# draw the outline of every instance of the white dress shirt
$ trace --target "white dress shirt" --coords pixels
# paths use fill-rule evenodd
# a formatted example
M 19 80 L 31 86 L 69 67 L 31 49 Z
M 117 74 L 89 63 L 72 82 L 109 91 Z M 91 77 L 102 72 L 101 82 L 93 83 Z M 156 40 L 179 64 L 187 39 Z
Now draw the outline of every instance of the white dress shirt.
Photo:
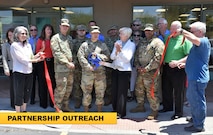
M 130 39 L 125 43 L 123 43 L 123 48 L 122 46 L 121 52 L 116 55 L 116 50 L 115 45 L 112 52 L 110 56 L 110 57 L 113 61 L 112 65 L 113 64 L 115 68 L 116 69 L 120 71 L 130 71 L 132 70 L 131 61 L 132 58 L 134 54 L 135 50 L 135 45 Z M 120 43 L 123 41 L 119 40 L 115 42 L 120 42 Z
M 25 45 L 24 45 L 20 42 L 13 42 L 10 49 L 12 58 L 13 60 L 13 72 L 17 72 L 21 73 L 28 74 L 32 73 L 32 62 L 29 61 L 32 59 L 33 55 L 32 48 L 31 50 L 31 45 L 29 43 L 25 43 Z

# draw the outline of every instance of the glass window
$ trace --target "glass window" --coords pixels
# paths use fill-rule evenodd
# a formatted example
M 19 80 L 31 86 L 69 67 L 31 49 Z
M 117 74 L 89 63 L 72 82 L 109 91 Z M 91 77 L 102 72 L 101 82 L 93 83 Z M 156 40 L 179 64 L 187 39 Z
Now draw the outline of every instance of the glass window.
M 70 20 L 71 28 L 70 34 L 74 39 L 76 36 L 76 29 L 75 31 L 76 26 L 80 24 L 84 24 L 86 27 L 87 25 L 90 20 L 93 20 L 93 7 L 65 7 L 67 8 L 62 8 L 62 15 L 64 18 L 68 18 Z
M 29 14 L 27 13 L 28 9 L 26 8 L 19 8 L 15 7 L 11 7 L 9 8 L 1 8 L 0 13 L 0 42 L 3 43 L 6 37 L 4 36 L 6 36 L 6 32 L 9 28 L 19 26 L 17 25 L 22 25 L 27 27 L 28 25 L 29 19 L 28 21 Z
M 35 24 L 38 28 L 38 34 L 40 34 L 42 29 L 45 24 L 51 24 L 53 27 L 55 32 L 58 32 L 59 28 L 60 16 L 61 13 L 59 8 L 51 7 L 47 7 L 43 8 L 43 7 L 41 8 L 32 8 L 31 15 L 31 24 Z
M 172 5 L 173 6 L 165 6 L 167 7 L 166 18 L 168 21 L 170 23 L 175 20 L 179 20 L 182 24 L 183 29 L 184 28 L 188 28 L 190 24 L 196 21 L 200 21 L 201 17 L 201 5 L 180 5 L 176 6 Z
M 161 17 L 166 18 L 169 24 L 173 21 L 176 20 L 182 21 L 181 22 L 184 28 L 188 27 L 192 22 L 199 21 L 200 19 L 201 11 L 199 10 L 201 6 L 202 5 L 170 5 L 172 6 L 167 5 L 165 6 L 133 6 L 133 19 L 139 18 L 144 23 L 151 23 L 155 24 L 157 23 L 157 19 Z
M 149 23 L 156 24 L 157 20 L 157 18 L 161 17 L 165 17 L 165 11 L 166 13 L 165 9 L 166 10 L 163 6 L 134 6 L 133 9 L 133 20 L 138 19 L 140 19 L 143 25 L 146 25 L 144 24 Z
M 83 24 L 87 26 L 88 22 L 91 20 L 93 20 L 93 8 L 91 7 L 66 7 L 62 13 L 64 15 L 61 15 L 65 18 L 68 18 L 69 19 L 71 24 L 71 28 L 73 29 L 77 26 L 75 25 Z
M 206 35 L 210 40 L 213 47 L 213 5 L 204 5 L 203 8 L 205 9 L 203 13 L 203 18 L 204 22 L 206 22 L 207 31 Z
M 77 25 L 79 24 L 83 24 L 87 25 L 90 20 L 93 20 L 93 7 L 42 7 L 4 7 L 6 8 L 1 7 L 0 12 L 0 75 L 2 72 L 1 49 L 1 45 L 5 42 L 6 38 L 6 32 L 9 28 L 14 27 L 21 25 L 26 26 L 24 27 L 29 27 L 30 24 L 34 24 L 37 25 L 38 29 L 38 34 L 40 34 L 43 26 L 47 23 L 53 25 L 55 32 L 58 32 L 59 30 L 60 19 L 62 18 L 66 18 L 70 20 L 71 28 L 71 32 L 70 34 L 74 37 L 72 33 Z

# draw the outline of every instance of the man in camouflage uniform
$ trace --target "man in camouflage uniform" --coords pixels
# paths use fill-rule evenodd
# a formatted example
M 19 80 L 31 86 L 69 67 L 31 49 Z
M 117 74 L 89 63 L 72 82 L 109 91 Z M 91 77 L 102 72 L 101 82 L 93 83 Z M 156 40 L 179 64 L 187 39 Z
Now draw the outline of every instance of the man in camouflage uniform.
M 73 76 L 74 64 L 72 61 L 72 53 L 70 47 L 72 38 L 67 33 L 70 27 L 68 19 L 61 19 L 60 29 L 60 33 L 59 33 L 55 35 L 51 38 L 51 48 L 54 56 L 55 72 L 56 83 L 56 87 L 54 95 L 56 106 L 56 107 L 62 111 L 66 112 L 70 112 L 74 111 L 69 107 L 69 98 L 72 90 L 73 80 Z
M 164 48 L 164 44 L 160 39 L 155 37 L 154 34 L 154 28 L 152 24 L 146 24 L 146 28 L 144 29 L 146 38 L 142 42 L 138 47 L 137 52 L 136 50 L 135 64 L 138 71 L 138 74 L 136 84 L 135 92 L 138 104 L 136 108 L 131 109 L 130 112 L 134 113 L 139 112 L 145 112 L 144 104 L 145 94 L 147 95 L 147 98 L 150 104 L 150 107 L 152 111 L 147 118 L 147 119 L 152 120 L 156 118 L 157 118 L 159 105 L 158 95 L 157 91 L 158 92 L 157 88 L 159 77 L 160 71 L 160 69 L 158 74 L 154 79 L 154 97 L 151 97 L 151 90 L 152 80 L 155 72 L 156 72 L 160 65 L 160 61 L 163 53 Z
M 80 64 L 78 60 L 77 55 L 78 50 L 82 43 L 86 41 L 87 38 L 85 37 L 87 29 L 85 25 L 78 25 L 76 28 L 77 35 L 76 39 L 72 40 L 72 45 L 71 45 L 73 57 L 73 61 L 75 65 L 74 76 L 73 90 L 74 94 L 73 95 L 75 99 L 75 108 L 80 108 L 82 101 L 82 97 L 83 93 L 80 86 L 81 76 L 82 73 Z
M 109 51 L 105 43 L 102 43 L 102 42 L 98 40 L 99 32 L 100 34 L 99 27 L 97 26 L 92 26 L 90 31 L 91 35 L 91 39 L 89 39 L 81 45 L 78 51 L 77 57 L 82 68 L 82 73 L 81 86 L 83 93 L 83 98 L 82 102 L 84 107 L 84 111 L 87 112 L 89 111 L 89 105 L 91 104 L 92 98 L 91 94 L 93 89 L 93 85 L 94 85 L 96 97 L 96 101 L 95 103 L 97 106 L 98 112 L 102 112 L 102 107 L 104 104 L 104 95 L 106 87 L 106 80 L 105 67 L 101 66 L 97 67 L 98 62 L 94 65 L 93 66 L 94 63 L 89 59 L 97 60 L 98 57 L 102 60 L 100 61 L 105 61 L 109 59 L 110 52 Z
M 112 25 L 107 32 L 108 36 L 107 38 L 106 36 L 105 42 L 110 52 L 111 53 L 114 47 L 114 43 L 118 40 L 119 40 L 119 37 L 118 26 L 114 25 Z M 104 105 L 106 106 L 110 104 L 111 104 L 111 99 L 112 97 L 111 92 L 112 76 L 112 70 L 114 69 L 107 67 L 106 68 L 106 75 L 107 85 L 105 93 L 105 103 Z M 112 62 L 111 60 L 110 62 Z

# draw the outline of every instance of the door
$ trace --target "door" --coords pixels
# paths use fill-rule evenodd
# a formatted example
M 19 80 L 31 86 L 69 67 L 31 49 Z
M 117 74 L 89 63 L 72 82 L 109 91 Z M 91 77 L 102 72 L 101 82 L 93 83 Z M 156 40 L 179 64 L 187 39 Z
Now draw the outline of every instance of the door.
M 43 13 L 39 14 L 40 13 L 33 15 L 32 18 L 32 24 L 35 24 L 38 28 L 38 32 L 40 36 L 40 34 L 42 29 L 45 24 L 51 24 L 53 26 L 55 33 L 57 33 L 59 29 L 60 17 L 61 16 L 57 13 L 51 13 L 45 14 Z

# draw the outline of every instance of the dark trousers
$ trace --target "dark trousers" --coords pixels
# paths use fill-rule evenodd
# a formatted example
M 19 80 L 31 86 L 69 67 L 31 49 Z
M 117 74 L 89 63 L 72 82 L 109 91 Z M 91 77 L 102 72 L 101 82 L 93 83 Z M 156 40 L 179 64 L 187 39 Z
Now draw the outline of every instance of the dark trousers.
M 10 99 L 11 107 L 14 108 L 15 108 L 14 103 L 14 92 L 13 79 L 13 73 L 11 69 L 10 72 L 10 78 L 9 76 L 10 82 Z
M 49 102 L 51 104 L 49 105 L 53 107 L 53 103 L 50 98 L 49 95 L 49 93 L 46 80 L 45 75 L 44 64 L 43 60 L 42 62 L 39 62 L 38 65 L 37 70 L 38 68 L 38 84 L 39 92 L 40 106 L 44 108 L 47 108 Z M 54 67 L 54 59 L 52 58 L 47 58 L 49 59 L 45 60 L 47 65 L 47 67 L 51 81 L 52 85 L 52 89 L 54 90 L 56 86 L 55 78 Z
M 185 70 L 184 69 L 172 68 L 167 64 L 166 63 L 163 67 L 162 80 L 162 87 L 163 107 L 165 110 L 172 111 L 173 109 L 173 99 L 174 97 L 175 105 L 175 114 L 178 115 L 183 115 L 183 106 L 184 94 L 186 78 Z
M 126 105 L 127 93 L 129 86 L 129 84 L 131 73 L 130 71 L 123 71 L 113 70 L 112 73 L 112 104 L 113 110 L 120 114 L 121 118 L 122 117 L 126 116 Z
M 37 67 L 38 63 L 33 63 L 33 71 L 32 72 L 33 76 L 32 89 L 30 98 L 30 102 L 33 103 L 35 102 L 36 90 L 36 83 L 38 75 L 38 68 L 37 70 L 38 65 Z
M 24 104 L 22 103 L 27 103 L 29 99 L 31 90 L 32 88 L 32 81 L 33 77 L 32 74 L 25 74 L 17 72 L 14 72 L 13 75 L 14 90 L 15 102 L 14 102 L 16 106 L 20 106 Z

